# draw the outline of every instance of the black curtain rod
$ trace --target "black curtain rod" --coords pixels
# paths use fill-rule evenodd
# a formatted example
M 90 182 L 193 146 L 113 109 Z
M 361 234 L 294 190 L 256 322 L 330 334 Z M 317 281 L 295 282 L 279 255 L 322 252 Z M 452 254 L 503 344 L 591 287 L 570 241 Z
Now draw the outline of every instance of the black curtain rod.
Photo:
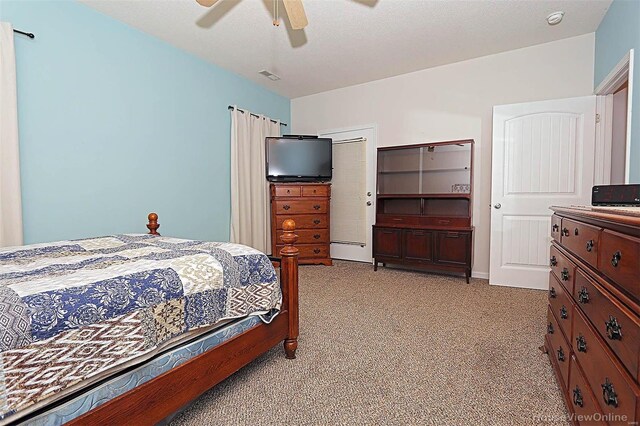
M 230 110 L 236 109 L 242 113 L 248 112 L 242 109 L 229 105 L 228 108 Z M 288 126 L 286 123 L 282 122 L 280 122 L 280 125 L 283 126 Z M 256 117 L 260 117 L 260 116 L 256 114 L 250 113 L 250 115 Z M 271 122 L 277 123 L 277 121 L 275 120 L 270 119 Z
M 36 38 L 34 37 L 36 36 L 32 33 L 24 32 L 20 30 L 14 29 L 13 31 L 16 33 L 24 35 L 32 39 Z

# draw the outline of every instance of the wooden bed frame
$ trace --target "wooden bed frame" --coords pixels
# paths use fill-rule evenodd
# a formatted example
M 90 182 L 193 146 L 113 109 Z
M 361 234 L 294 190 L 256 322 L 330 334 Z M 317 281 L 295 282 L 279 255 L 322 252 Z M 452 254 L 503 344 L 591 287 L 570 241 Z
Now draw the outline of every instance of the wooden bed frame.
M 286 220 L 283 225 L 284 233 L 281 238 L 285 246 L 280 253 L 280 280 L 282 291 L 282 304 L 281 311 L 270 324 L 262 323 L 189 360 L 184 363 L 69 422 L 69 425 L 130 424 L 142 425 L 155 424 L 163 420 L 279 343 L 283 341 L 286 358 L 295 359 L 299 331 L 298 288 L 298 250 L 294 245 L 298 238 L 295 232 L 295 224 L 293 220 Z M 152 213 L 148 215 L 149 234 L 159 235 L 157 231 L 159 227 L 157 214 Z

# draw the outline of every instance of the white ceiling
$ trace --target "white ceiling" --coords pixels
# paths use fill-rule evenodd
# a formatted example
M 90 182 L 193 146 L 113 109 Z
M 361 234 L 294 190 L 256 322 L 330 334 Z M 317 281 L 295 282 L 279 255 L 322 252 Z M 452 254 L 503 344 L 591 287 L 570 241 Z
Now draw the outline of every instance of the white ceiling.
M 215 64 L 232 71 L 289 98 L 293 98 L 468 59 L 588 33 L 596 31 L 612 0 L 303 0 L 310 25 L 303 31 L 292 31 L 284 24 L 277 28 L 272 25 L 273 0 L 221 0 L 211 9 L 204 8 L 192 0 L 80 0 L 91 7 Z M 547 14 L 557 10 L 566 11 L 563 23 L 552 27 L 546 23 Z M 274 82 L 257 73 L 265 68 L 283 78 Z

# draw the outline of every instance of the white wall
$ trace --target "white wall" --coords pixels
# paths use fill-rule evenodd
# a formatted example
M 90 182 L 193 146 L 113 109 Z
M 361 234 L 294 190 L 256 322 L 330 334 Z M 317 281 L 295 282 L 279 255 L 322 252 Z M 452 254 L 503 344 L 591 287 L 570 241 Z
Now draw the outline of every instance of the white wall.
M 303 134 L 321 133 L 328 130 L 375 123 L 378 130 L 378 147 L 471 138 L 476 141 L 474 180 L 474 224 L 476 228 L 474 247 L 474 276 L 488 278 L 489 262 L 492 110 L 494 105 L 588 95 L 593 92 L 594 56 L 594 33 L 572 38 L 424 70 L 363 84 L 294 99 L 291 104 L 292 133 Z M 358 67 L 375 66 L 375 59 L 369 64 L 353 64 Z

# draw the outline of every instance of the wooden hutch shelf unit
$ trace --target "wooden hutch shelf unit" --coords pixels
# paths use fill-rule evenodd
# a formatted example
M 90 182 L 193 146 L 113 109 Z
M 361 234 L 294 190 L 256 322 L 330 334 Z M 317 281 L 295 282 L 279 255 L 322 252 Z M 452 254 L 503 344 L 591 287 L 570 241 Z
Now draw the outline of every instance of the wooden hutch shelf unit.
M 374 271 L 379 264 L 400 264 L 427 270 L 464 273 L 468 284 L 471 273 L 472 257 L 472 186 L 473 140 L 460 140 L 446 142 L 379 148 L 377 155 L 377 200 L 376 223 L 373 227 L 373 247 Z
M 270 183 L 271 205 L 271 229 L 272 253 L 279 253 L 283 246 L 280 237 L 283 233 L 282 224 L 287 219 L 293 219 L 296 224 L 296 233 L 299 238 L 296 246 L 299 250 L 299 264 L 323 264 L 329 266 L 333 265 L 330 255 L 330 192 L 332 186 L 328 183 Z

